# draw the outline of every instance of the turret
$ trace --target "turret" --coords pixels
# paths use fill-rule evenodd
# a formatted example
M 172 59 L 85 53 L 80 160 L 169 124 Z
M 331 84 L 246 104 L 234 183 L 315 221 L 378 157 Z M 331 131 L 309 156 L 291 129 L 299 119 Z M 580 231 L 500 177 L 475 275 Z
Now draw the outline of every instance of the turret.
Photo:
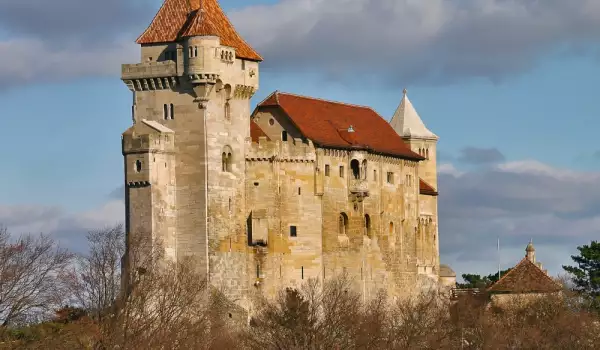
M 531 239 L 526 248 L 526 259 L 535 264 L 536 263 L 535 250 Z
M 426 127 L 419 115 L 407 96 L 407 90 L 403 89 L 403 97 L 400 104 L 394 114 L 390 123 L 392 127 L 404 140 L 410 146 L 411 150 L 421 155 L 426 159 L 419 164 L 419 177 L 432 187 L 437 191 L 437 167 L 436 152 L 438 137 Z

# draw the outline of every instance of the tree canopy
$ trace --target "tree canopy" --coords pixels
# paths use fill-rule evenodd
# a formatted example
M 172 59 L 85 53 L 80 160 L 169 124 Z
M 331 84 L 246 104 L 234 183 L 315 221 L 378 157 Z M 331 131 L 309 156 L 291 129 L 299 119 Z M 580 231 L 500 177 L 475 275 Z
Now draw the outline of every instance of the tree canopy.
M 562 268 L 572 276 L 573 288 L 576 291 L 581 293 L 589 298 L 590 306 L 600 312 L 600 242 L 592 241 L 590 245 L 585 245 L 577 247 L 580 255 L 572 255 L 571 258 L 577 266 L 564 266 Z
M 457 283 L 457 288 L 485 288 L 489 286 L 498 281 L 498 272 L 485 276 L 483 276 L 476 274 L 462 274 L 461 276 L 466 283 Z M 500 271 L 500 275 L 502 276 L 509 272 L 513 268 L 508 268 Z

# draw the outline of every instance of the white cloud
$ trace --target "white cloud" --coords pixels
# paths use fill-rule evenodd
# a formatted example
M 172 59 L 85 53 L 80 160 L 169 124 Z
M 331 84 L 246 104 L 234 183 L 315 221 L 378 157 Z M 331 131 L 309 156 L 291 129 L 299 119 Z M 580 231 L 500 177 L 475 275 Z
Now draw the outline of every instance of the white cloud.
M 93 47 L 76 44 L 60 47 L 53 47 L 37 39 L 12 39 L 5 41 L 0 41 L 0 52 L 6 53 L 0 56 L 0 88 L 36 82 L 45 82 L 53 80 L 59 81 L 84 76 L 119 76 L 121 63 L 137 62 L 139 54 L 139 50 L 134 43 L 129 43 L 123 40 L 111 44 L 98 47 Z
M 477 273 L 488 274 L 496 271 L 498 262 L 496 249 L 497 239 L 501 240 L 503 268 L 512 266 L 523 257 L 526 244 L 533 238 L 540 259 L 553 275 L 562 272 L 561 264 L 571 264 L 570 255 L 575 254 L 578 246 L 600 237 L 600 187 L 596 185 L 600 180 L 600 172 L 580 172 L 564 169 L 558 169 L 537 161 L 527 160 L 500 164 L 493 167 L 478 168 L 461 172 L 449 164 L 441 166 L 439 181 L 440 249 L 443 261 L 451 264 L 458 273 Z
M 86 235 L 88 231 L 118 224 L 123 223 L 124 219 L 124 201 L 112 199 L 101 206 L 88 211 L 69 213 L 57 207 L 49 207 L 37 205 L 17 206 L 4 205 L 0 207 L 0 224 L 6 227 L 13 234 L 36 234 L 40 233 L 49 234 L 56 238 L 61 245 L 75 251 L 82 251 L 86 249 Z
M 567 47 L 585 48 L 590 43 L 598 43 L 600 36 L 600 3 L 596 0 L 548 0 L 544 1 L 516 0 L 283 0 L 272 5 L 250 6 L 230 13 L 232 20 L 236 26 L 264 57 L 266 67 L 295 70 L 305 68 L 313 71 L 321 68 L 328 76 L 343 79 L 362 79 L 375 76 L 394 84 L 428 81 L 448 81 L 468 77 L 485 77 L 496 79 L 528 69 L 542 56 L 554 50 Z

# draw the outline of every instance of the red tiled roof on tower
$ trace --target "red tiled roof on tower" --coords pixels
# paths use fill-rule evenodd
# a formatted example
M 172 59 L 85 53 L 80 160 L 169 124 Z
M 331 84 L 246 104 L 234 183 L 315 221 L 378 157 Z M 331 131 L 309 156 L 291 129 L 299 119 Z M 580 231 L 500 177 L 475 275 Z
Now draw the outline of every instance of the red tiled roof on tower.
M 262 57 L 240 37 L 220 6 L 217 0 L 165 0 L 162 6 L 148 27 L 135 42 L 139 44 L 147 44 L 171 42 L 179 40 L 184 37 L 189 36 L 214 35 L 219 36 L 222 45 L 236 48 L 236 57 L 256 61 L 262 61 Z
M 437 196 L 438 194 L 438 192 L 426 182 L 424 180 L 420 179 L 419 180 L 420 194 L 424 195 Z
M 276 91 L 259 104 L 257 108 L 275 106 L 280 107 L 305 137 L 322 146 L 329 147 L 368 149 L 379 153 L 417 160 L 423 160 L 424 158 L 412 151 L 392 128 L 389 123 L 370 107 L 347 104 L 291 94 Z

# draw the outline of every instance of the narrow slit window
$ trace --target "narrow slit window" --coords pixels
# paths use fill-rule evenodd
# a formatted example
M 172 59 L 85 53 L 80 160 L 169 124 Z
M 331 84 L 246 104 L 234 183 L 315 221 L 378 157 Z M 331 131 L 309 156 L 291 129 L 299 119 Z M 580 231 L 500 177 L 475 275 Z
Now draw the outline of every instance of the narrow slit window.
M 163 106 L 163 116 L 165 120 L 167 120 L 169 115 L 168 106 L 169 105 L 165 104 Z
M 330 176 L 330 166 L 331 165 L 327 164 L 325 166 L 325 176 Z
M 344 166 L 340 166 L 339 169 L 339 176 L 342 178 L 344 178 Z
M 282 141 L 287 141 L 287 136 L 288 136 L 286 131 L 282 131 L 281 136 L 282 134 Z
M 302 265 L 301 270 L 301 278 L 303 281 L 304 277 L 304 268 Z
M 171 104 L 168 106 L 170 107 L 169 110 L 170 119 L 173 120 L 174 118 L 174 106 L 175 105 Z

